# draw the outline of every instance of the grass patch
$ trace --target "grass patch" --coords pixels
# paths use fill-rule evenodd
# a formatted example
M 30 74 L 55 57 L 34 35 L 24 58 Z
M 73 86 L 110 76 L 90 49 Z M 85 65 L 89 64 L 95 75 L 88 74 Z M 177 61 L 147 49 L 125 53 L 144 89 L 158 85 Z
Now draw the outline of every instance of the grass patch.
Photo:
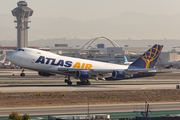
M 60 94 L 61 96 L 65 96 L 66 93 L 65 92 L 61 92 Z
M 37 96 L 41 96 L 41 92 L 37 92 L 36 95 Z

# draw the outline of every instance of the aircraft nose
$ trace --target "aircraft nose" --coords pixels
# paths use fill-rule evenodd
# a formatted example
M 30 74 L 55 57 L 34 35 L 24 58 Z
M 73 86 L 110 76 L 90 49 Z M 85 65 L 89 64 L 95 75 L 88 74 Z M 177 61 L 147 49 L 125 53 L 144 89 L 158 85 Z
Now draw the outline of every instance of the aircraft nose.
M 8 54 L 6 57 L 7 60 L 10 61 L 11 61 L 11 54 Z

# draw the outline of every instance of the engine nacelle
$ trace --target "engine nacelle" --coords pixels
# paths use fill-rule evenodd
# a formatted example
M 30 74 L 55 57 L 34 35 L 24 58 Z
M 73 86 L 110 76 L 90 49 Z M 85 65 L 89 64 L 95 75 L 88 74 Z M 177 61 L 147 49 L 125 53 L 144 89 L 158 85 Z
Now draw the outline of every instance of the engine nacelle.
M 53 76 L 55 74 L 52 74 L 44 72 L 39 71 L 38 74 L 41 76 L 50 77 L 48 76 Z
M 125 73 L 122 71 L 113 71 L 112 73 L 112 77 L 115 78 L 125 78 Z
M 84 71 L 77 71 L 75 75 L 77 77 L 75 78 L 86 79 L 90 77 L 88 76 L 90 76 L 88 72 Z

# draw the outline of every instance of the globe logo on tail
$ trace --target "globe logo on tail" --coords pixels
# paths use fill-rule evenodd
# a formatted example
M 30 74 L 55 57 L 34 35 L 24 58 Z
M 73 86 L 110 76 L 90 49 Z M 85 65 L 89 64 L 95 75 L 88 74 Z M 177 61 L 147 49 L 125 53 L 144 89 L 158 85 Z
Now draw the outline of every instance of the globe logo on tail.
M 145 68 L 148 69 L 150 65 L 150 63 L 158 57 L 162 49 L 162 45 L 156 45 L 151 48 L 145 53 L 140 57 L 145 61 L 146 64 Z

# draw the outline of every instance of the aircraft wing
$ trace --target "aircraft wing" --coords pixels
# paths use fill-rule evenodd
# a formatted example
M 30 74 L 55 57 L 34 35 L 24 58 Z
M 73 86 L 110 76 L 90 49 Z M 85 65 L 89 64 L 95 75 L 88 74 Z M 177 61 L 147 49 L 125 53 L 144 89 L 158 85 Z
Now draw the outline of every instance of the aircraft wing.
M 108 73 L 112 73 L 115 69 L 108 70 L 102 69 L 81 69 L 67 68 L 69 69 L 65 68 L 58 68 L 58 72 L 59 71 L 66 73 L 71 73 L 75 75 L 77 71 L 84 71 L 88 73 L 90 76 L 91 74 L 91 77 L 97 78 L 101 78 L 105 80 L 105 78 L 103 77 L 109 76 L 107 77 L 112 76 Z
M 58 68 L 58 71 L 75 71 L 73 72 L 80 71 L 89 71 L 98 72 L 102 72 L 109 73 L 115 71 L 123 71 L 123 69 L 81 69 L 67 68 Z
M 58 71 L 67 71 L 72 72 L 81 71 L 94 72 L 98 74 L 99 73 L 106 73 L 104 74 L 108 73 L 112 73 L 114 71 L 123 71 L 130 74 L 131 72 L 133 74 L 139 72 L 151 72 L 149 71 L 153 72 L 151 71 L 155 72 L 155 70 L 158 70 L 154 68 L 150 69 L 124 69 L 126 70 L 122 69 L 81 69 L 67 68 L 58 68 Z
M 112 75 L 109 75 L 114 71 L 119 70 L 120 71 L 124 71 L 121 69 L 81 69 L 67 68 L 69 69 L 65 68 L 58 68 L 58 71 L 65 72 L 70 72 L 75 74 L 77 71 L 85 71 L 90 74 L 90 75 L 95 77 L 99 76 L 103 77 L 108 76 L 108 77 Z
M 138 73 L 145 74 L 155 74 L 166 73 L 175 72 L 178 70 L 168 69 L 170 70 L 164 69 L 151 68 L 149 69 L 124 69 L 126 70 L 120 69 L 86 69 L 88 70 L 83 69 L 79 69 L 67 68 L 69 69 L 65 68 L 58 68 L 58 71 L 71 72 L 76 73 L 74 72 L 81 71 L 85 71 L 92 74 L 96 75 L 100 75 L 105 76 L 109 73 L 112 73 L 114 71 L 122 71 L 126 73 L 127 74 L 134 74 Z
M 172 72 L 176 73 L 174 72 L 180 72 L 180 70 L 178 69 L 157 69 L 157 70 L 143 71 L 139 72 L 139 73 L 148 75 L 149 74 L 155 74 L 168 73 L 174 73 Z
M 156 68 L 152 68 L 148 69 L 128 69 L 124 71 L 131 72 L 138 72 L 151 71 L 159 70 Z

